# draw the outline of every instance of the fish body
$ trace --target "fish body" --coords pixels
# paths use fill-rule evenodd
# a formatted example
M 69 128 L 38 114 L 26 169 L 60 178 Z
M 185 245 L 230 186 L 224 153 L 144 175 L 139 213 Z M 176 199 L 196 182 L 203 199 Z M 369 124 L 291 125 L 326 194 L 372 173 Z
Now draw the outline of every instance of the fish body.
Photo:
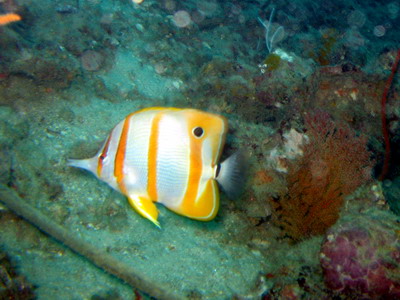
M 160 203 L 176 213 L 190 218 L 205 221 L 212 220 L 217 214 L 219 207 L 219 191 L 217 182 L 219 174 L 225 174 L 221 180 L 229 189 L 233 189 L 237 184 L 233 182 L 239 178 L 234 170 L 240 165 L 237 158 L 227 159 L 222 165 L 218 164 L 223 149 L 228 128 L 227 120 L 221 116 L 193 109 L 183 109 L 156 107 L 141 110 L 130 114 L 114 128 L 97 154 L 92 158 L 80 160 L 70 160 L 69 165 L 85 169 L 90 171 L 101 180 L 107 183 L 113 188 L 126 195 L 131 206 L 141 215 L 159 226 L 157 209 L 154 202 Z M 222 172 L 224 164 L 226 171 Z

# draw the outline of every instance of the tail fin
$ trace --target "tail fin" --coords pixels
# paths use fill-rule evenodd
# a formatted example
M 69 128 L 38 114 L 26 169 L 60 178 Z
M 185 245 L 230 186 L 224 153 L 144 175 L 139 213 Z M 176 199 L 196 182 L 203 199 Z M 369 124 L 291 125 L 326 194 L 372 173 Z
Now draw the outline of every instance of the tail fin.
M 68 159 L 67 164 L 69 166 L 80 168 L 87 169 L 87 167 L 89 164 L 87 160 L 83 159 L 84 160 L 76 159 Z
M 69 167 L 70 166 L 75 167 L 87 170 L 95 174 L 96 174 L 97 164 L 97 160 L 92 158 L 88 158 L 90 159 L 68 159 L 67 163 Z
M 246 178 L 247 155 L 244 150 L 239 150 L 222 162 L 220 166 L 220 171 L 216 178 L 222 189 L 227 195 L 231 199 L 237 198 L 241 193 L 245 184 Z

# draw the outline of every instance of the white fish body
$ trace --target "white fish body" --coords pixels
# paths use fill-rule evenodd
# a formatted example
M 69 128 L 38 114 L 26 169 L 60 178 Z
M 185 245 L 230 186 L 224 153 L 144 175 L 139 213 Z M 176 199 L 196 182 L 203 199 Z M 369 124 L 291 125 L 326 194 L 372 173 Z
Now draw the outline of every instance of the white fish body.
M 225 138 L 228 128 L 227 120 L 221 116 L 193 109 L 184 109 L 156 107 L 141 110 L 129 115 L 112 130 L 105 143 L 94 157 L 82 160 L 70 160 L 69 165 L 88 170 L 115 189 L 126 195 L 131 206 L 140 214 L 158 226 L 158 212 L 154 202 L 160 203 L 176 213 L 190 218 L 205 221 L 212 220 L 217 214 L 219 207 L 219 193 L 217 179 L 225 186 L 228 193 L 237 188 L 241 179 L 237 174 L 243 163 L 237 159 L 228 159 L 222 165 L 218 165 L 218 161 L 225 143 Z M 226 168 L 229 172 L 219 171 Z

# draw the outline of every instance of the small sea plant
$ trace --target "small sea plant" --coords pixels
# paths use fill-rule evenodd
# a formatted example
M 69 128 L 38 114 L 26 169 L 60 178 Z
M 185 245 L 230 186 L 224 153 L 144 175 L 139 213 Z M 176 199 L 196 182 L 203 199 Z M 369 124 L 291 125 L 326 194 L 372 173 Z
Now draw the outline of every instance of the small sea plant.
M 259 22 L 265 27 L 265 37 L 266 45 L 268 50 L 268 54 L 273 52 L 273 44 L 276 39 L 279 35 L 284 33 L 284 29 L 283 26 L 279 26 L 272 34 L 271 30 L 271 26 L 274 13 L 275 9 L 273 8 L 270 14 L 270 16 L 268 22 L 264 22 L 262 19 L 258 17 Z

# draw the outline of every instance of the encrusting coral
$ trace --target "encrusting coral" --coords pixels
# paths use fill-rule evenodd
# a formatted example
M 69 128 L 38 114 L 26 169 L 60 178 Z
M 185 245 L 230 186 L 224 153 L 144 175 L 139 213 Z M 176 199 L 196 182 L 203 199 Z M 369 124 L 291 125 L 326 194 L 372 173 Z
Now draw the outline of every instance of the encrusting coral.
M 380 213 L 383 215 L 372 216 L 362 215 L 354 218 L 330 229 L 321 249 L 320 259 L 326 285 L 335 295 L 340 295 L 349 299 L 399 299 L 400 295 L 400 246 L 396 232 L 397 222 L 389 216 L 386 219 L 384 213 Z
M 351 128 L 343 124 L 337 127 L 326 112 L 319 112 L 312 115 L 307 116 L 305 122 L 309 142 L 303 146 L 303 156 L 295 161 L 289 163 L 287 179 L 287 190 L 271 201 L 276 224 L 283 229 L 286 235 L 296 241 L 314 235 L 322 234 L 337 221 L 344 197 L 350 194 L 357 188 L 369 180 L 372 163 L 366 145 L 368 140 L 363 136 L 357 136 Z

